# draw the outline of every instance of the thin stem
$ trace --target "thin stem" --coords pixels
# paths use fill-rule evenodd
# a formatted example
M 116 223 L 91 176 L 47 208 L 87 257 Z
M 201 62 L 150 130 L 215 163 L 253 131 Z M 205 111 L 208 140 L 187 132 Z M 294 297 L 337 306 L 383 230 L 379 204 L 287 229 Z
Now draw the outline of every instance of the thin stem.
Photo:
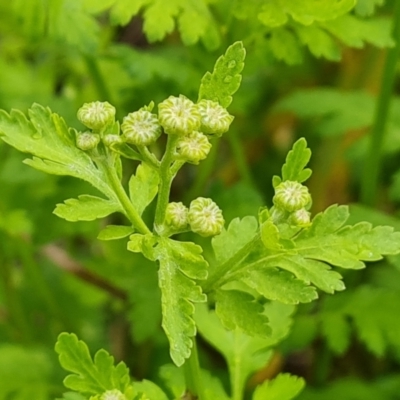
M 148 148 L 145 146 L 137 146 L 137 148 L 142 156 L 144 161 L 146 162 L 155 169 L 159 170 L 158 169 L 160 166 L 160 161 L 158 160 L 157 159 L 154 154 L 150 152 Z
M 373 125 L 370 132 L 369 150 L 365 158 L 363 180 L 362 178 L 361 195 L 362 202 L 368 205 L 374 205 L 376 201 L 379 176 L 381 167 L 382 149 L 387 124 L 388 116 L 392 94 L 397 62 L 400 52 L 400 1 L 395 1 L 394 16 L 393 36 L 396 41 L 396 45 L 392 48 L 388 50 L 382 78 L 381 87 L 378 99 Z
M 204 389 L 202 383 L 200 366 L 199 365 L 197 347 L 195 338 L 194 337 L 192 351 L 190 356 L 183 366 L 186 385 L 187 390 L 193 399 L 205 400 Z
M 106 100 L 112 103 L 112 100 L 110 92 L 107 86 L 97 63 L 96 59 L 90 56 L 86 55 L 84 58 L 92 80 L 101 99 L 105 101 Z
M 163 225 L 165 217 L 167 205 L 168 205 L 172 181 L 177 171 L 171 171 L 171 165 L 173 161 L 173 156 L 176 144 L 179 138 L 175 135 L 168 135 L 167 144 L 165 152 L 160 165 L 160 181 L 155 216 L 155 226 L 160 227 Z
M 222 264 L 216 268 L 212 274 L 208 278 L 203 287 L 203 292 L 207 293 L 213 290 L 214 287 L 219 287 L 222 281 L 228 273 L 231 273 L 235 271 L 235 267 L 249 254 L 260 238 L 260 234 L 258 234 L 250 241 L 248 243 Z

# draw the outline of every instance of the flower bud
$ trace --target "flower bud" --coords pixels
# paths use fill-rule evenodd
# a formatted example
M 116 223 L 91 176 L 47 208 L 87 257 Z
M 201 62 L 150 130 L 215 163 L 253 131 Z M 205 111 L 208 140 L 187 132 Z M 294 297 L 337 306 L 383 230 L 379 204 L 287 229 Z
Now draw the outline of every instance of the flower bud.
M 221 211 L 215 202 L 208 198 L 199 197 L 191 202 L 188 215 L 189 219 L 189 223 L 192 231 L 204 237 L 209 236 L 214 236 L 220 234 L 224 225 L 224 219 Z
M 234 117 L 229 114 L 226 109 L 221 106 L 218 102 L 202 99 L 198 104 L 199 111 L 201 116 L 201 131 L 207 134 L 214 135 L 219 137 L 224 133 L 228 131 L 230 125 L 234 118 Z
M 107 102 L 103 102 L 95 101 L 97 102 L 86 103 L 78 110 L 77 117 L 84 125 L 91 129 L 95 130 L 99 130 L 103 128 L 107 125 L 113 123 L 115 116 L 115 109 L 112 105 Z
M 310 214 L 306 209 L 302 208 L 292 213 L 289 220 L 290 224 L 298 226 L 303 228 L 307 227 L 311 225 L 310 216 Z
M 309 193 L 308 188 L 295 181 L 284 181 L 278 185 L 275 189 L 275 196 L 273 197 L 273 201 L 276 207 L 280 208 L 287 211 L 292 212 L 299 210 L 311 202 L 311 197 Z
M 158 105 L 160 123 L 167 134 L 184 135 L 200 128 L 200 114 L 196 105 L 190 100 L 181 94 L 179 97 L 171 96 Z
M 121 136 L 114 134 L 108 134 L 104 136 L 102 140 L 104 144 L 108 147 L 110 147 L 115 144 L 123 144 L 124 142 Z
M 156 115 L 142 108 L 141 110 L 128 114 L 123 120 L 121 127 L 126 142 L 134 145 L 143 146 L 149 145 L 155 142 L 161 134 L 161 128 Z
M 166 211 L 165 220 L 167 226 L 175 230 L 181 230 L 186 228 L 188 224 L 188 207 L 184 206 L 182 202 L 172 202 L 168 204 Z
M 116 389 L 112 389 L 114 390 L 108 390 L 101 395 L 100 400 L 126 400 L 126 396 L 123 393 Z
M 189 134 L 180 137 L 177 143 L 176 148 L 177 154 L 179 158 L 193 164 L 198 164 L 202 160 L 206 158 L 212 146 L 209 141 L 207 137 L 201 132 L 194 131 Z
M 100 141 L 100 137 L 98 134 L 94 134 L 89 132 L 84 132 L 86 133 L 80 133 L 77 135 L 76 142 L 76 146 L 80 149 L 86 151 L 91 150 L 97 147 L 97 146 Z

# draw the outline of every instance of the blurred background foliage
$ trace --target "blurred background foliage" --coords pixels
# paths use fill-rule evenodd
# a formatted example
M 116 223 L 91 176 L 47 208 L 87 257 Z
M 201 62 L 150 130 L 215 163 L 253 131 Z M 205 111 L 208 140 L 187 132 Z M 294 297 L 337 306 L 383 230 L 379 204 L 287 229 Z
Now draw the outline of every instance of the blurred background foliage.
M 334 203 L 352 203 L 352 222 L 365 220 L 378 224 L 389 224 L 400 230 L 398 215 L 400 199 L 400 103 L 398 83 L 395 79 L 381 147 L 377 145 L 378 184 L 371 201 L 364 201 L 361 193 L 365 172 L 375 155 L 368 151 L 371 128 L 376 122 L 382 84 L 387 78 L 387 54 L 396 54 L 396 35 L 392 34 L 399 12 L 394 0 L 339 0 L 335 1 L 299 0 L 169 0 L 15 0 L 0 2 L 0 108 L 26 110 L 35 101 L 61 114 L 70 126 L 77 126 L 76 111 L 85 101 L 104 100 L 116 106 L 119 118 L 151 102 L 182 93 L 195 101 L 201 77 L 232 42 L 242 39 L 248 53 L 243 81 L 229 112 L 236 116 L 230 132 L 213 148 L 211 156 L 198 167 L 188 167 L 176 178 L 172 199 L 188 202 L 199 195 L 212 197 L 222 207 L 227 223 L 236 216 L 255 215 L 261 205 L 271 205 L 272 192 L 271 177 L 279 171 L 287 151 L 298 137 L 305 136 L 313 152 L 311 188 L 314 213 Z M 157 367 L 169 361 L 166 340 L 161 330 L 157 270 L 143 258 L 127 252 L 123 241 L 101 242 L 95 239 L 104 222 L 68 223 L 50 213 L 57 203 L 88 190 L 85 183 L 68 178 L 45 175 L 22 164 L 23 156 L 0 142 L 0 400 L 48 400 L 62 395 L 62 374 L 52 348 L 60 331 L 74 331 L 94 349 L 105 347 L 119 360 L 124 358 L 135 377 L 157 380 Z M 345 280 L 348 290 L 333 297 L 324 294 L 319 301 L 297 308 L 288 337 L 281 343 L 271 361 L 251 378 L 249 387 L 284 370 L 305 377 L 309 385 L 300 399 L 400 399 L 400 323 L 397 318 L 400 308 L 400 257 L 394 257 L 371 265 L 363 274 L 348 272 Z M 214 373 L 226 379 L 226 367 L 220 357 L 202 342 L 204 353 L 202 363 Z M 135 166 L 127 164 L 126 172 L 133 172 Z

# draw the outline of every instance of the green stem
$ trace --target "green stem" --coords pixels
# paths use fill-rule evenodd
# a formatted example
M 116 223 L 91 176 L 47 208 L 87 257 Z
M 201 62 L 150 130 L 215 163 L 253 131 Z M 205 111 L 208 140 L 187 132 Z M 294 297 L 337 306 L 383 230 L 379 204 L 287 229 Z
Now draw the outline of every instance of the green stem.
M 225 278 L 228 273 L 232 274 L 235 270 L 235 267 L 249 254 L 260 239 L 260 234 L 257 234 L 254 238 L 238 251 L 231 257 L 222 264 L 215 268 L 215 270 L 211 273 L 209 277 L 203 286 L 203 292 L 207 293 L 211 291 L 216 287 L 221 286 L 221 281 Z
M 187 390 L 191 396 L 190 398 L 201 400 L 205 400 L 204 389 L 202 383 L 200 366 L 199 365 L 197 347 L 195 338 L 193 338 L 193 346 L 191 354 L 183 366 L 186 385 Z
M 160 164 L 159 160 L 157 160 L 156 156 L 152 153 L 149 150 L 146 146 L 137 146 L 137 148 L 142 156 L 144 161 L 146 162 L 152 167 L 157 170 L 160 166 Z
M 378 99 L 373 125 L 371 129 L 368 153 L 365 158 L 364 169 L 361 190 L 361 196 L 362 202 L 368 205 L 374 205 L 376 201 L 379 176 L 381 167 L 382 149 L 385 133 L 392 94 L 397 62 L 400 52 L 400 1 L 395 1 L 394 16 L 393 36 L 396 41 L 396 45 L 392 48 L 388 50 L 382 78 L 381 87 Z
M 168 135 L 167 144 L 165 152 L 160 165 L 160 181 L 155 216 L 155 227 L 161 228 L 163 224 L 165 219 L 166 209 L 168 205 L 172 181 L 177 171 L 171 171 L 171 165 L 173 161 L 173 157 L 177 141 L 178 141 L 179 137 L 175 135 Z
M 143 234 L 147 234 L 151 233 L 150 229 L 147 226 L 131 202 L 124 189 L 113 165 L 110 161 L 106 155 L 108 162 L 103 163 L 99 163 L 102 167 L 107 177 L 108 181 L 114 192 L 117 197 L 120 204 L 124 210 L 126 215 L 132 224 L 139 232 Z
M 107 86 L 100 70 L 97 62 L 95 58 L 90 56 L 86 55 L 84 57 L 91 79 L 92 79 L 97 91 L 100 98 L 105 101 L 106 100 L 112 103 L 112 100 L 110 92 Z

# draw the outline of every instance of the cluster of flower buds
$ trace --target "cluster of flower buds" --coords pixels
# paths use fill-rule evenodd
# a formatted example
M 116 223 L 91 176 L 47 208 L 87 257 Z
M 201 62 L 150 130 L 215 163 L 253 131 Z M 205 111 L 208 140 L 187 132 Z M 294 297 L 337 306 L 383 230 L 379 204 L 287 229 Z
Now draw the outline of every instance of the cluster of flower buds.
M 277 210 L 277 213 L 285 214 L 289 216 L 287 220 L 290 224 L 301 227 L 306 227 L 310 225 L 310 213 L 306 210 L 311 204 L 311 195 L 310 195 L 307 187 L 295 181 L 288 181 L 281 182 L 275 189 L 275 193 L 273 200 L 274 205 Z
M 166 225 L 171 232 L 177 232 L 186 230 L 190 227 L 192 231 L 204 237 L 214 236 L 220 234 L 223 228 L 225 222 L 220 208 L 211 199 L 200 197 L 192 201 L 189 208 L 185 207 L 181 202 L 177 203 L 169 203 L 167 209 L 165 220 Z
M 85 103 L 78 111 L 78 119 L 88 128 L 93 131 L 77 134 L 77 147 L 85 151 L 93 149 L 102 141 L 108 147 L 118 144 L 126 143 L 137 146 L 148 146 L 154 143 L 160 136 L 163 130 L 166 134 L 179 136 L 176 146 L 175 155 L 176 159 L 195 164 L 206 158 L 211 148 L 209 137 L 214 136 L 219 137 L 228 130 L 233 118 L 218 102 L 203 99 L 197 105 L 181 94 L 177 97 L 171 96 L 158 105 L 158 115 L 151 112 L 155 104 L 153 103 L 124 117 L 121 127 L 122 135 L 119 131 L 119 124 L 115 130 L 115 108 L 107 102 L 99 102 Z

